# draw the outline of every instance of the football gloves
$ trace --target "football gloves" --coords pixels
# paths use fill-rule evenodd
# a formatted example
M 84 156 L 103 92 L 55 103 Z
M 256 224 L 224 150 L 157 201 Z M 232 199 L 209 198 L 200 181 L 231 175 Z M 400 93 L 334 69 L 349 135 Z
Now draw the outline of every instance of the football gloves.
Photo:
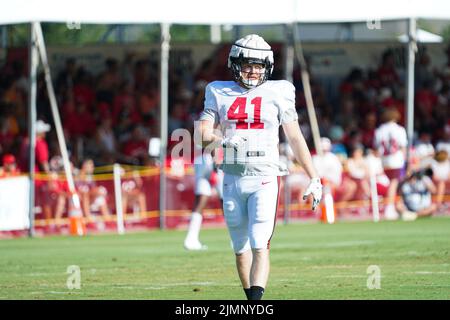
M 303 200 L 306 200 L 308 196 L 312 194 L 313 198 L 312 210 L 315 210 L 319 203 L 320 203 L 322 196 L 322 185 L 320 179 L 321 178 L 312 178 L 308 187 L 303 195 Z
M 237 152 L 238 148 L 242 147 L 247 140 L 247 139 L 237 135 L 234 135 L 234 136 L 222 139 L 221 144 L 224 148 L 234 148 L 235 152 L 236 150 Z

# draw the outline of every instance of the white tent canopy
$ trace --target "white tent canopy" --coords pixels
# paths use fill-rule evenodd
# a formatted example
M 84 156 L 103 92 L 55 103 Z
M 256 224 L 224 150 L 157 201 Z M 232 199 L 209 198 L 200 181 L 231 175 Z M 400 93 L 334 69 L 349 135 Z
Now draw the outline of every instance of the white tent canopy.
M 0 24 L 6 24 L 25 23 L 34 21 L 43 22 L 72 22 L 105 24 L 160 23 L 193 24 L 234 24 L 238 25 L 261 24 L 283 24 L 295 22 L 350 22 L 376 20 L 395 20 L 411 18 L 438 19 L 450 19 L 450 0 L 379 0 L 375 1 L 345 0 L 338 1 L 328 0 L 248 0 L 244 2 L 240 0 L 214 1 L 208 0 L 166 0 L 162 1 L 136 0 L 94 0 L 63 1 L 45 0 L 16 0 L 3 2 L 0 12 Z
M 417 42 L 422 43 L 440 43 L 443 41 L 443 37 L 440 36 L 418 28 L 416 38 Z M 399 36 L 398 37 L 399 41 L 405 43 L 409 42 L 409 37 L 407 34 L 403 34 Z

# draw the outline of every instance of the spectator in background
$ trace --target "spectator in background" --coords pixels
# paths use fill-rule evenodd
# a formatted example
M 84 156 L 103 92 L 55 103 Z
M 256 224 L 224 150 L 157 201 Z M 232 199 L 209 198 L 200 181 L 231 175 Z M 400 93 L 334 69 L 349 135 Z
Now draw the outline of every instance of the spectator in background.
M 72 91 L 76 74 L 77 67 L 76 64 L 76 59 L 71 57 L 71 58 L 66 59 L 65 67 L 64 68 L 58 75 L 56 79 L 56 93 L 60 96 L 64 96 L 68 91 Z
M 401 200 L 397 204 L 397 209 L 401 214 L 403 220 L 409 221 L 414 220 L 419 217 L 429 217 L 435 212 L 437 207 L 436 204 L 432 203 L 432 195 L 436 190 L 436 189 L 431 179 L 433 173 L 430 169 L 415 171 L 404 179 L 399 185 Z
M 376 113 L 372 111 L 367 113 L 363 116 L 363 120 L 360 124 L 359 131 L 360 129 L 361 135 L 361 141 L 365 148 L 371 148 L 373 145 L 374 136 L 376 128 L 377 122 L 377 118 Z
M 380 81 L 380 86 L 390 87 L 392 88 L 399 83 L 399 77 L 395 67 L 395 58 L 394 53 L 391 49 L 387 49 L 382 56 L 382 62 L 380 66 L 377 71 L 377 75 Z
M 416 67 L 416 85 L 418 89 L 422 88 L 424 83 L 430 83 L 434 80 L 434 76 L 432 71 L 430 68 L 431 64 L 431 60 L 429 55 L 426 51 L 425 47 L 419 55 L 418 59 L 418 63 Z
M 431 161 L 430 167 L 431 167 L 433 174 L 433 179 L 436 181 L 437 185 L 436 199 L 436 203 L 438 207 L 442 204 L 445 191 L 446 184 L 450 178 L 450 165 L 449 154 L 444 150 L 438 150 Z
M 49 160 L 49 149 L 48 144 L 46 140 L 46 133 L 50 131 L 51 128 L 49 124 L 46 123 L 42 120 L 38 120 L 36 123 L 36 146 L 35 161 L 36 159 L 35 166 L 35 171 L 37 172 L 50 173 Z
M 426 81 L 419 90 L 415 93 L 415 115 L 419 123 L 420 129 L 427 127 L 433 127 L 435 124 L 435 119 L 433 119 L 433 112 L 436 105 L 438 101 L 437 95 L 433 92 L 432 88 L 432 84 L 430 81 Z
M 430 131 L 426 130 L 421 130 L 418 135 L 418 139 L 415 144 L 415 155 L 418 159 L 420 168 L 424 168 L 430 165 L 430 162 L 434 155 L 435 150 L 434 149 L 431 139 L 431 135 Z
M 294 154 L 291 148 L 288 143 L 281 143 L 280 146 L 280 161 L 284 163 L 289 170 L 290 174 L 286 176 L 286 186 L 291 194 L 294 193 L 298 195 L 298 199 L 294 199 L 300 204 L 303 202 L 302 197 L 309 184 L 309 178 L 307 174 L 295 158 Z
M 445 150 L 450 156 L 450 120 L 449 120 L 444 129 L 444 133 L 442 139 L 437 142 L 436 147 L 436 151 L 438 151 Z
M 63 214 L 66 210 L 67 204 L 71 197 L 71 193 L 68 185 L 67 178 L 64 174 L 60 174 L 64 171 L 64 166 L 63 161 L 61 156 L 54 156 L 49 160 L 50 166 L 50 172 L 48 178 L 48 195 L 49 203 L 46 205 L 54 206 L 55 225 L 50 226 L 58 230 L 62 224 L 62 218 Z M 72 163 L 70 163 L 71 167 L 71 173 L 76 173 L 75 169 Z
M 130 175 L 126 175 L 125 172 L 121 172 L 122 174 L 121 182 L 122 192 L 122 196 L 123 214 L 126 215 L 128 208 L 132 208 L 135 215 L 138 214 L 142 218 L 144 218 L 147 210 L 145 194 L 143 190 L 143 181 L 138 171 L 134 170 Z
M 88 108 L 86 103 L 82 97 L 78 97 L 76 101 L 75 110 L 74 110 L 68 114 L 64 122 L 64 126 L 67 130 L 71 138 L 75 140 L 79 138 L 84 138 L 95 131 L 96 125 L 95 118 L 92 112 Z
M 350 156 L 347 162 L 347 167 L 349 176 L 356 182 L 357 186 L 355 193 L 351 198 L 361 198 L 366 199 L 370 198 L 369 169 L 366 162 L 364 158 L 364 146 L 361 144 L 356 144 L 350 151 Z M 362 194 L 358 194 L 359 189 L 360 190 Z
M 369 169 L 369 176 L 372 176 L 372 178 L 375 178 L 377 194 L 384 197 L 387 195 L 388 189 L 390 184 L 390 180 L 386 175 L 384 171 L 382 161 L 376 150 L 370 148 L 366 149 L 366 153 L 365 160 Z
M 321 144 L 323 155 L 321 156 L 317 154 L 312 156 L 313 164 L 317 171 L 319 176 L 322 180 L 323 185 L 328 184 L 333 192 L 333 197 L 336 201 L 340 201 L 344 202 L 350 200 L 356 189 L 356 183 L 347 177 L 343 175 L 343 165 L 337 156 L 331 152 L 331 142 L 329 138 L 323 137 L 321 140 Z
M 105 102 L 111 105 L 113 104 L 114 96 L 118 89 L 120 84 L 120 72 L 118 62 L 115 58 L 107 58 L 105 62 L 105 71 L 101 73 L 98 79 L 97 85 L 96 92 L 97 101 Z
M 348 155 L 347 148 L 343 142 L 344 136 L 344 131 L 341 126 L 337 125 L 333 125 L 330 129 L 329 132 L 329 136 L 331 140 L 332 144 L 332 147 L 331 152 L 335 154 L 340 160 L 343 164 L 348 157 Z
M 107 163 L 113 163 L 118 156 L 118 144 L 112 128 L 112 121 L 111 117 L 105 117 L 98 123 L 97 128 L 95 132 L 95 145 L 91 147 L 96 153 L 101 161 Z
M 81 206 L 84 213 L 89 223 L 94 221 L 92 211 L 99 211 L 103 217 L 104 221 L 108 222 L 110 219 L 110 212 L 106 202 L 107 194 L 107 189 L 104 187 L 96 184 L 93 175 L 95 166 L 92 159 L 85 159 L 83 162 L 76 180 L 76 188 L 78 191 L 80 196 Z
M 95 96 L 94 85 L 92 75 L 88 72 L 82 67 L 80 67 L 77 72 L 72 92 L 74 97 L 76 101 L 82 100 L 86 104 L 88 111 L 97 111 L 92 108 L 95 101 Z
M 391 220 L 398 219 L 399 215 L 395 208 L 395 204 L 398 184 L 404 174 L 406 155 L 407 137 L 405 128 L 397 124 L 397 122 L 400 118 L 399 112 L 395 109 L 385 109 L 383 112 L 381 117 L 382 123 L 376 130 L 374 144 L 376 148 L 381 156 L 384 170 L 390 181 L 384 213 L 386 219 Z
M 43 175 L 50 175 L 49 154 L 49 147 L 46 138 L 46 133 L 50 131 L 51 126 L 42 120 L 38 120 L 35 125 L 36 136 L 35 157 L 35 167 L 30 169 L 36 171 L 35 184 L 36 202 L 41 204 L 46 222 L 46 227 L 50 227 L 50 220 L 52 217 L 52 213 L 50 203 L 51 202 L 49 189 L 49 185 Z M 23 139 L 20 152 L 20 161 L 19 163 L 22 171 L 28 171 L 29 167 L 29 137 Z
M 3 168 L 0 168 L 0 178 L 15 176 L 20 175 L 20 169 L 18 169 L 14 155 L 10 154 L 5 154 L 2 159 Z
M 133 130 L 129 139 L 124 142 L 122 146 L 122 151 L 123 155 L 127 158 L 129 163 L 136 164 L 143 164 L 145 159 L 148 155 L 149 138 L 146 133 L 142 126 L 136 125 Z

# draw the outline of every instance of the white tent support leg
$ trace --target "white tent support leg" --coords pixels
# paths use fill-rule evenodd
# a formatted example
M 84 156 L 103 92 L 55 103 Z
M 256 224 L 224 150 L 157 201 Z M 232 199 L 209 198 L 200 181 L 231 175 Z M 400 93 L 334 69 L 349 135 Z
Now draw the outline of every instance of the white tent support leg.
M 37 78 L 38 56 L 37 42 L 35 30 L 35 23 L 30 23 L 29 53 L 29 108 L 28 125 L 29 147 L 29 169 L 30 173 L 29 177 L 30 181 L 29 198 L 29 217 L 30 221 L 29 234 L 30 238 L 34 236 L 34 226 L 35 186 L 35 174 L 34 170 L 35 164 L 35 157 L 36 135 L 35 129 L 36 117 L 36 108 L 37 86 Z
M 47 55 L 44 39 L 40 23 L 34 23 L 34 30 L 36 37 L 40 58 L 44 68 L 45 80 L 53 118 L 57 135 L 57 138 L 61 154 L 63 161 L 64 169 L 70 193 L 72 194 L 71 201 L 74 209 L 81 212 L 80 200 L 76 192 L 70 163 L 69 159 L 64 135 L 54 90 Z
M 121 169 L 120 164 L 116 163 L 115 163 L 113 167 L 114 185 L 115 198 L 116 212 L 116 220 L 117 230 L 118 234 L 123 235 L 125 232 L 124 221 L 124 217 L 122 197 L 121 174 Z
M 301 70 L 301 78 L 304 90 L 308 114 L 314 143 L 314 145 L 318 155 L 322 155 L 323 153 L 320 142 L 320 133 L 319 129 L 313 101 L 312 96 L 307 65 L 306 60 L 305 60 L 302 47 L 298 29 L 298 23 L 294 23 L 293 30 L 294 46 L 297 60 L 298 60 Z
M 416 32 L 417 32 L 416 19 L 412 18 L 407 20 L 408 26 L 408 32 L 409 38 L 408 42 L 407 59 L 407 81 L 406 100 L 407 104 L 406 115 L 406 125 L 408 142 L 406 159 L 407 157 L 407 165 L 409 164 L 410 154 L 410 148 L 413 144 L 414 130 L 414 77 L 415 55 L 417 51 Z
M 159 205 L 160 230 L 165 228 L 165 217 L 166 191 L 165 161 L 167 152 L 168 132 L 168 76 L 169 53 L 170 47 L 170 24 L 164 23 L 161 26 L 161 50 L 160 73 L 160 135 L 161 139 L 160 148 L 160 182 Z

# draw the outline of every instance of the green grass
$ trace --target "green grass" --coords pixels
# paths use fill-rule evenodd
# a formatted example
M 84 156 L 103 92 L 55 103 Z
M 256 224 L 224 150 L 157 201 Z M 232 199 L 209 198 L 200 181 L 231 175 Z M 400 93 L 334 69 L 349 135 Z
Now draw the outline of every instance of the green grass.
M 0 299 L 243 299 L 244 295 L 236 273 L 234 259 L 226 229 L 202 229 L 201 238 L 210 248 L 204 252 L 186 252 L 182 245 L 186 231 L 156 231 L 122 235 L 97 235 L 78 238 L 62 236 L 30 239 L 0 240 Z M 332 225 L 314 224 L 304 224 L 278 225 L 271 244 L 271 274 L 264 299 L 450 299 L 450 217 L 439 217 L 410 222 L 349 222 Z M 69 265 L 78 265 L 81 270 L 81 289 L 68 290 L 66 283 L 68 276 L 66 270 Z M 367 268 L 371 265 L 377 265 L 381 271 L 381 289 L 367 289 Z

